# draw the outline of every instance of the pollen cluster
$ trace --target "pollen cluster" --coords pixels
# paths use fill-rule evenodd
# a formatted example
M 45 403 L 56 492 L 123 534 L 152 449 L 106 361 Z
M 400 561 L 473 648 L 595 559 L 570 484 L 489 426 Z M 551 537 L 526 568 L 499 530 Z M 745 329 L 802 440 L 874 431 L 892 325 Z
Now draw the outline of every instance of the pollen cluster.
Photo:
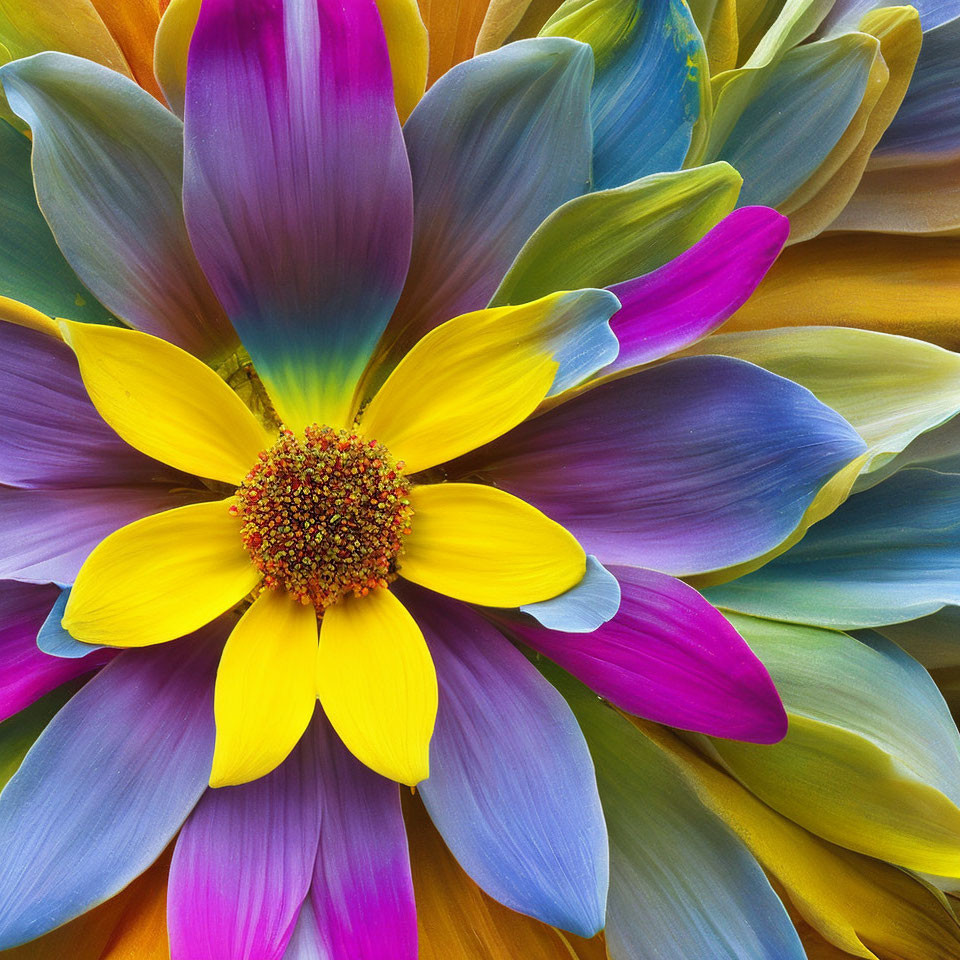
M 403 462 L 396 462 L 382 444 L 345 431 L 314 425 L 306 429 L 302 438 L 285 429 L 274 446 L 265 451 L 240 485 L 230 511 L 241 520 L 243 542 L 269 588 L 286 590 L 303 603 L 312 603 L 320 611 L 349 593 L 361 596 L 378 587 L 384 587 L 396 577 L 396 564 L 412 517 L 408 483 L 402 474 Z

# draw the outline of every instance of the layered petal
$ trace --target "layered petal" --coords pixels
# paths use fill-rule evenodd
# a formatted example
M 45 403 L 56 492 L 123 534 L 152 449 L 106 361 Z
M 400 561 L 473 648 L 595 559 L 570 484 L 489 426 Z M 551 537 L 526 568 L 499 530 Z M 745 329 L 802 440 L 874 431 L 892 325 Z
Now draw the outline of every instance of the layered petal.
M 556 597 L 581 581 L 587 567 L 583 549 L 565 529 L 534 508 L 503 491 L 479 484 L 446 483 L 413 487 L 409 498 L 415 514 L 399 568 L 402 577 L 436 591 L 468 602 L 501 607 L 515 607 Z
M 127 445 L 103 420 L 87 395 L 75 359 L 68 347 L 55 337 L 8 322 L 0 322 L 0 372 L 8 397 L 0 412 L 0 484 L 21 487 L 90 487 L 144 483 L 172 473 Z
M 183 152 L 181 123 L 148 93 L 108 68 L 62 53 L 44 53 L 0 67 L 0 78 L 12 107 L 30 124 L 33 137 L 33 170 L 39 203 L 66 258 L 102 304 L 135 327 L 166 338 L 203 357 L 217 360 L 235 347 L 235 335 L 198 266 L 187 237 L 181 203 Z
M 314 711 L 316 697 L 313 673 L 317 655 L 318 631 L 316 613 L 312 605 L 304 605 L 282 590 L 265 589 L 249 608 L 232 631 L 223 652 L 218 669 L 214 705 L 217 730 L 216 746 L 210 778 L 211 787 L 222 787 L 246 783 L 271 772 L 288 756 L 303 734 Z
M 412 786 L 427 777 L 429 765 L 428 750 L 437 712 L 437 682 L 434 667 L 418 624 L 389 590 L 378 588 L 365 597 L 348 596 L 326 610 L 321 625 L 316 677 L 318 698 L 331 724 L 352 754 L 376 772 Z
M 705 357 L 678 360 L 588 389 L 448 468 L 451 476 L 478 476 L 519 497 L 561 522 L 601 562 L 645 567 L 677 575 L 710 570 L 758 556 L 784 540 L 799 522 L 818 491 L 836 472 L 863 452 L 864 444 L 848 424 L 801 387 L 744 362 Z
M 619 582 L 594 556 L 588 556 L 585 574 L 580 582 L 563 593 L 545 601 L 522 605 L 519 609 L 521 613 L 528 614 L 544 627 L 566 633 L 591 633 L 615 615 L 621 602 L 621 592 Z
M 541 29 L 541 36 L 567 36 L 590 44 L 596 61 L 596 74 L 591 93 L 594 146 L 593 181 L 596 190 L 616 187 L 652 173 L 680 169 L 689 151 L 698 154 L 701 143 L 693 143 L 695 129 L 702 143 L 711 106 L 706 51 L 687 3 L 677 0 L 648 6 L 631 0 L 575 0 L 562 4 Z
M 730 214 L 689 249 L 651 273 L 614 285 L 611 289 L 623 305 L 610 323 L 620 343 L 620 352 L 606 372 L 624 369 L 668 356 L 712 332 L 746 302 L 780 252 L 789 232 L 788 220 L 767 207 L 746 207 Z
M 685 251 L 734 208 L 742 181 L 740 175 L 726 163 L 717 163 L 689 170 L 652 175 L 621 187 L 591 193 L 568 202 L 552 213 L 526 241 L 491 300 L 491 305 L 516 304 L 534 300 L 557 290 L 609 286 L 655 270 Z
M 100 542 L 80 568 L 64 613 L 63 627 L 79 640 L 113 646 L 143 646 L 168 641 L 199 628 L 233 606 L 255 587 L 261 577 L 243 546 L 238 521 L 228 513 L 228 501 L 215 501 L 179 507 L 126 525 Z
M 99 646 L 81 642 L 72 637 L 61 625 L 63 614 L 71 592 L 71 587 L 65 587 L 59 590 L 59 594 L 49 611 L 38 632 L 35 641 L 38 649 L 51 656 L 69 659 L 85 657 L 93 651 L 103 649 Z
M 415 473 L 461 455 L 505 433 L 530 415 L 545 397 L 580 382 L 616 356 L 617 342 L 608 322 L 620 303 L 612 294 L 598 289 L 557 293 L 530 304 L 484 310 L 458 317 L 432 330 L 411 349 L 361 413 L 362 430 L 386 445 L 404 463 L 407 473 Z
M 460 0 L 454 5 L 438 0 L 418 0 L 429 37 L 430 55 L 428 82 L 433 84 L 455 65 L 473 56 L 475 44 L 490 0 Z
M 40 935 L 82 913 L 121 890 L 160 855 L 205 789 L 213 748 L 212 689 L 218 642 L 223 636 L 216 626 L 160 650 L 125 652 L 89 682 L 61 710 L 38 739 L 0 797 L 0 846 L 5 866 L 0 884 L 0 947 L 10 947 Z
M 0 487 L 0 532 L 5 548 L 0 563 L 0 578 L 42 582 L 71 583 L 91 552 L 105 538 L 124 526 L 184 504 L 184 494 L 170 491 L 167 486 L 152 485 L 139 487 L 108 487 L 66 490 L 25 490 Z
M 608 877 L 607 840 L 590 757 L 576 721 L 561 697 L 491 624 L 460 604 L 416 592 L 414 609 L 435 658 L 442 696 L 431 749 L 431 777 L 418 787 L 430 816 L 461 865 L 488 894 L 513 909 L 586 937 L 602 928 Z
M 320 749 L 323 820 L 310 900 L 319 956 L 348 957 L 352 960 L 417 960 L 417 921 L 406 836 L 397 784 L 373 772 L 353 757 L 327 723 L 318 716 L 314 732 Z
M 960 413 L 960 356 L 923 341 L 869 331 L 826 327 L 804 327 L 715 336 L 692 349 L 696 352 L 733 356 L 747 360 L 810 389 L 820 400 L 843 416 L 869 445 L 864 471 L 875 471 L 925 432 L 936 428 Z
M 894 644 L 875 633 L 863 633 L 858 640 L 837 632 L 736 616 L 734 621 L 772 672 L 790 716 L 790 730 L 782 743 L 763 749 L 727 741 L 715 741 L 714 748 L 732 773 L 763 801 L 811 831 L 845 847 L 912 869 L 945 875 L 960 872 L 960 738 L 943 698 L 927 672 Z
M 0 585 L 0 658 L 4 668 L 0 676 L 0 721 L 5 720 L 28 706 L 55 688 L 102 665 L 111 657 L 101 654 L 79 660 L 65 660 L 42 652 L 37 645 L 37 635 L 57 595 L 57 588 L 51 584 L 43 585 L 2 581 Z
M 157 28 L 154 46 L 154 73 L 170 109 L 179 117 L 183 118 L 185 101 L 187 63 L 190 43 L 200 10 L 200 0 L 170 0 Z
M 152 69 L 154 38 L 158 26 L 163 0 L 90 0 L 107 29 L 118 45 L 134 78 L 140 86 L 159 99 L 161 95 Z
M 416 0 L 376 0 L 387 43 L 393 80 L 395 102 L 400 122 L 404 123 L 423 95 L 427 80 L 428 58 L 428 35 Z
M 649 957 L 648 946 L 655 943 L 662 957 L 704 957 L 743 960 L 804 960 L 805 955 L 787 914 L 759 864 L 697 796 L 661 750 L 579 684 L 552 668 L 547 674 L 569 701 L 588 743 L 596 767 L 598 785 L 610 839 L 611 880 L 605 931 L 610 957 Z
M 320 760 L 314 736 L 307 736 L 274 771 L 252 783 L 206 791 L 182 829 L 176 844 L 170 872 L 168 914 L 171 956 L 185 960 L 282 960 L 302 903 L 309 889 L 320 831 L 322 813 Z
M 120 328 L 61 321 L 62 333 L 76 355 L 86 391 L 102 418 L 131 446 L 163 462 L 199 476 L 238 484 L 274 439 L 220 377 L 196 358 L 160 338 Z
M 354 388 L 398 298 L 409 261 L 412 216 L 410 173 L 395 107 L 387 46 L 374 0 L 344 4 L 330 0 L 295 0 L 282 4 L 266 0 L 215 0 L 203 4 L 190 49 L 185 118 L 185 210 L 191 240 L 203 267 L 265 383 L 282 420 L 295 429 L 316 422 L 346 427 Z
M 939 610 L 943 605 L 960 603 L 957 575 L 960 535 L 960 497 L 955 476 L 918 468 L 903 471 L 848 499 L 838 510 L 812 527 L 801 541 L 779 557 L 749 575 L 706 591 L 712 603 L 760 616 L 840 628 L 871 626 L 907 621 Z
M 3 197 L 0 201 L 0 295 L 27 303 L 47 314 L 96 322 L 107 322 L 109 313 L 86 288 L 64 258 L 37 204 L 30 162 L 31 142 L 3 119 L 0 123 L 0 164 L 4 185 Z
M 787 720 L 780 699 L 766 669 L 730 623 L 690 586 L 669 576 L 638 568 L 612 567 L 621 587 L 621 604 L 616 617 L 586 636 L 561 633 L 531 625 L 511 625 L 511 632 L 587 684 L 595 692 L 619 708 L 668 725 L 732 739 L 773 744 L 785 735 Z
M 545 217 L 557 207 L 588 189 L 590 174 L 589 94 L 593 60 L 586 46 L 564 39 L 528 40 L 459 65 L 429 90 L 404 128 L 414 188 L 414 232 L 411 268 L 401 299 L 377 354 L 387 371 L 430 329 L 450 317 L 485 306 L 520 248 Z

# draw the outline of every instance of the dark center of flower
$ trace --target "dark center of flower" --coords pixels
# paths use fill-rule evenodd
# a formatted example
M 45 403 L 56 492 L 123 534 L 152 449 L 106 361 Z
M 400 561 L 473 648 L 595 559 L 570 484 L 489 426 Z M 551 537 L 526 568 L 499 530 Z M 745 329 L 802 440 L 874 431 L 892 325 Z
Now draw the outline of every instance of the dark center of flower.
M 269 588 L 284 588 L 303 603 L 312 603 L 321 610 L 348 594 L 365 595 L 374 588 L 384 587 L 396 577 L 396 565 L 412 515 L 408 497 L 410 487 L 402 472 L 403 462 L 396 462 L 382 444 L 341 430 L 315 425 L 307 428 L 302 439 L 285 429 L 274 446 L 260 454 L 260 459 L 239 486 L 231 512 L 241 520 L 243 541 Z

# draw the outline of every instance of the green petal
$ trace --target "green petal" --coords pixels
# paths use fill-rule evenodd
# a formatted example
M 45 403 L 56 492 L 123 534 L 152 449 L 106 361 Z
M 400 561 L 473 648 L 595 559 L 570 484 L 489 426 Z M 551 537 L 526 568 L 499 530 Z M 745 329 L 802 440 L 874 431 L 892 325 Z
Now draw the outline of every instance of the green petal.
M 684 252 L 734 208 L 742 180 L 738 173 L 726 163 L 717 163 L 678 172 L 655 174 L 614 189 L 597 192 L 566 202 L 543 222 L 524 245 L 490 303 L 494 306 L 530 302 L 557 290 L 607 286 L 648 273 Z

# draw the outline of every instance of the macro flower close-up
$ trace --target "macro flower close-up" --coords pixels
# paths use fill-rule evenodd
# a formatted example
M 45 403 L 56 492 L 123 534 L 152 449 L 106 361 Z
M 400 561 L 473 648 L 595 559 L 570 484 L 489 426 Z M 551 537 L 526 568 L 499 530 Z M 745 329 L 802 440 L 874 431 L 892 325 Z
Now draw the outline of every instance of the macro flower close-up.
M 960 592 L 960 237 L 960 2 L 884 8 L 868 0 L 564 0 L 13 0 L 0 6 L 0 372 L 0 960 L 958 960 L 960 952 L 960 642 L 955 639 Z

